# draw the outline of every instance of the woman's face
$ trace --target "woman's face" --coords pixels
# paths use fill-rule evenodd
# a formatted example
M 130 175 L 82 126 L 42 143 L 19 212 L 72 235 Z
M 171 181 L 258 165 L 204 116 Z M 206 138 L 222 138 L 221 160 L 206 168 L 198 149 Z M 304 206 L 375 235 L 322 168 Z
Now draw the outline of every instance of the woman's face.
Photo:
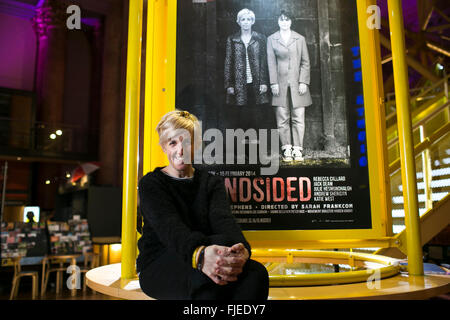
M 254 24 L 254 20 L 253 17 L 248 14 L 245 14 L 240 17 L 239 24 L 241 28 L 241 30 L 251 30 L 252 25 Z
M 278 22 L 280 29 L 280 30 L 285 31 L 289 30 L 291 26 L 292 20 L 287 17 L 283 15 L 279 18 Z
M 180 129 L 176 130 L 170 130 L 168 133 L 168 139 L 162 147 L 164 152 L 165 152 L 169 161 L 169 166 L 173 169 L 180 172 L 184 171 L 190 167 L 192 162 L 194 149 L 191 142 L 190 134 L 187 130 Z

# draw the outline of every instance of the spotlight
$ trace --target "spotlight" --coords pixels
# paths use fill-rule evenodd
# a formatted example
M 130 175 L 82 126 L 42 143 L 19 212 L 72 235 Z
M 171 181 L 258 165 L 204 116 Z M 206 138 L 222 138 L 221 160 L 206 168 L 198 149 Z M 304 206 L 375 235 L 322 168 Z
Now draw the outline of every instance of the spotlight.
M 70 178 L 71 176 L 71 174 L 70 173 L 66 173 L 66 178 Z
M 62 130 L 59 130 L 59 128 L 56 132 L 57 135 L 60 136 L 62 135 Z
M 438 70 L 443 70 L 444 68 L 444 66 L 439 63 L 437 63 L 436 66 Z
M 47 185 L 49 185 L 51 183 L 50 180 L 46 180 L 45 183 Z
M 56 135 L 57 134 L 54 133 L 50 134 L 50 139 L 52 139 L 52 140 L 56 139 Z

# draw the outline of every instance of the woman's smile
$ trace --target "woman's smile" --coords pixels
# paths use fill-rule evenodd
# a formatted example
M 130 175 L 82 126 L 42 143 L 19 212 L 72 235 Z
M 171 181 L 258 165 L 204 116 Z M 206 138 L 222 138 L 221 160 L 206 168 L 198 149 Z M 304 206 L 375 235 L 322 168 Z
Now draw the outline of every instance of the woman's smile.
M 184 157 L 182 155 L 178 155 L 176 153 L 173 157 L 174 164 L 181 165 L 185 164 L 184 163 Z
M 191 144 L 191 138 L 189 132 L 183 132 L 183 130 L 177 129 L 169 132 L 169 137 L 167 141 L 163 146 L 163 150 L 166 154 L 169 161 L 169 164 L 167 168 L 168 172 L 175 176 L 183 176 L 190 173 L 192 169 L 191 163 L 193 156 L 193 147 Z

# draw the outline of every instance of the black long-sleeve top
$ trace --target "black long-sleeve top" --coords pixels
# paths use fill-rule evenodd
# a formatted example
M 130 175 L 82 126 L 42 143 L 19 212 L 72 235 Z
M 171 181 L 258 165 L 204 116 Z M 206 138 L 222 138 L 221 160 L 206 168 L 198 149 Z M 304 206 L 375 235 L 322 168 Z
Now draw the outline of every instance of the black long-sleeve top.
M 218 245 L 229 246 L 242 242 L 251 255 L 251 247 L 244 237 L 240 228 L 232 215 L 222 178 L 199 169 L 195 170 L 193 179 L 175 179 L 161 171 L 162 167 L 158 168 L 144 176 L 139 182 L 139 189 L 140 207 L 143 217 L 144 224 L 142 237 L 138 241 L 139 254 L 136 265 L 138 273 L 166 250 L 170 249 L 180 256 L 185 262 L 191 264 L 194 250 L 199 246 Z

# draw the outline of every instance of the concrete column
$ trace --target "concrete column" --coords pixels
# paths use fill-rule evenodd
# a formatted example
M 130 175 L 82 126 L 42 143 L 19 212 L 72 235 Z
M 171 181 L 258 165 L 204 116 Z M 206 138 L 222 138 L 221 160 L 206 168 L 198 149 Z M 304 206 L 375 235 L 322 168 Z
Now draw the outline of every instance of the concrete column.
M 38 40 L 38 50 L 36 68 L 35 88 L 37 95 L 37 120 L 54 124 L 62 122 L 63 111 L 64 82 L 66 47 L 66 8 L 64 4 L 55 0 L 45 0 L 40 7 L 36 8 L 36 15 L 32 21 Z
M 32 21 L 33 26 L 37 36 L 37 55 L 35 79 L 35 89 L 37 96 L 37 100 L 36 121 L 45 122 L 45 128 L 42 127 L 38 128 L 37 137 L 37 147 L 43 150 L 59 151 L 62 150 L 62 145 L 54 144 L 49 143 L 49 134 L 57 129 L 56 126 L 62 123 L 63 118 L 64 88 L 66 47 L 66 4 L 55 0 L 44 0 L 40 6 L 36 8 L 36 14 Z M 36 180 L 34 182 L 35 197 L 42 209 L 53 209 L 55 204 L 55 196 L 57 193 L 58 183 L 52 179 L 59 176 L 60 165 L 49 163 L 39 163 L 37 166 Z M 50 184 L 45 184 L 46 179 L 50 179 Z

